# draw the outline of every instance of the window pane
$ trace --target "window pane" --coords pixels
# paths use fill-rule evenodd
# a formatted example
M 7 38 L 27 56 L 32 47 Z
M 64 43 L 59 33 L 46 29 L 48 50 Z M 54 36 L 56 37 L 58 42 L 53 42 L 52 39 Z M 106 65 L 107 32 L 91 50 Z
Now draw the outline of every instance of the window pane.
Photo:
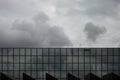
M 79 56 L 78 55 L 78 48 L 74 48 L 73 51 L 73 55 Z
M 48 49 L 43 49 L 43 55 L 48 55 Z
M 49 52 L 50 50 L 50 54 L 48 55 L 54 55 L 54 49 L 50 49 Z
M 32 51 L 30 49 L 26 49 L 26 55 L 30 55 L 30 51 Z
M 36 49 L 32 49 L 32 55 L 36 55 Z

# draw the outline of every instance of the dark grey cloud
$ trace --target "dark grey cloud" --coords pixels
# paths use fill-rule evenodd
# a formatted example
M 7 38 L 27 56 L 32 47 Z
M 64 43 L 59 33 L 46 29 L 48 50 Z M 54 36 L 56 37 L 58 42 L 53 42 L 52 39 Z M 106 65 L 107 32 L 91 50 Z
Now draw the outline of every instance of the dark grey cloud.
M 41 12 L 42 13 L 40 13 L 31 20 L 33 21 L 25 21 L 25 20 L 23 21 L 17 20 L 12 23 L 12 27 L 7 29 L 8 30 L 4 29 L 4 31 L 0 32 L 1 33 L 0 36 L 0 47 L 59 47 L 68 46 L 72 46 L 72 43 L 71 42 L 65 34 L 62 28 L 61 28 L 57 26 L 52 26 L 48 23 L 49 21 L 49 17 L 45 14 Z
M 106 32 L 106 28 L 105 27 L 101 27 L 94 24 L 90 22 L 89 22 L 85 25 L 84 32 L 86 33 L 88 41 L 89 40 L 95 42 L 100 35 L 105 33 Z

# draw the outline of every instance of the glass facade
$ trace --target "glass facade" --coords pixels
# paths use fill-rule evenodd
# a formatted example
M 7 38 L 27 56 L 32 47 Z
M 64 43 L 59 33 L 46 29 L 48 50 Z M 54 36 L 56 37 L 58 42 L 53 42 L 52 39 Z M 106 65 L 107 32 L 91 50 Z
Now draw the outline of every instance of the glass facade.
M 31 76 L 37 80 L 44 79 L 45 79 L 45 73 L 48 73 L 53 76 L 59 79 L 60 80 L 65 80 L 66 78 L 66 74 L 69 73 L 70 73 L 80 78 L 83 78 L 84 76 L 85 75 L 91 72 L 91 73 L 96 74 L 96 75 L 101 77 L 101 76 L 111 72 L 115 72 L 116 74 L 120 74 L 120 49 L 118 48 L 1 48 L 0 51 L 0 72 L 13 76 L 18 80 L 22 80 L 22 74 L 23 72 Z

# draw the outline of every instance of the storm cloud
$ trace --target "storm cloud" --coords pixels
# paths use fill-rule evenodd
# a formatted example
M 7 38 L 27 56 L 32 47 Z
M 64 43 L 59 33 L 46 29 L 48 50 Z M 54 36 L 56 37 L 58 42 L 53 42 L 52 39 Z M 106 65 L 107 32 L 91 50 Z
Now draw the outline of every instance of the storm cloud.
M 96 41 L 98 37 L 96 36 L 91 36 L 91 39 L 89 38 L 86 43 L 86 35 L 83 30 L 86 25 L 84 25 L 88 22 L 94 22 L 94 23 L 99 25 L 99 28 L 101 25 L 106 27 L 107 32 L 104 36 L 100 37 L 99 37 L 99 41 L 95 43 L 97 44 L 92 44 L 89 46 L 92 46 L 97 47 L 98 45 L 102 47 L 109 47 L 118 46 L 119 41 L 115 43 L 114 41 L 118 41 L 119 39 L 117 34 L 119 34 L 119 28 L 120 22 L 119 24 L 120 17 L 119 19 L 120 9 L 120 1 L 118 0 L 10 0 L 12 1 L 6 0 L 0 0 L 0 13 L 1 11 L 0 18 L 0 27 L 1 35 L 0 39 L 1 47 L 6 47 L 4 46 L 11 47 L 9 46 L 16 47 L 22 47 L 20 46 L 29 47 L 27 46 L 38 47 L 50 46 L 52 45 L 60 47 L 64 45 L 65 46 L 70 46 L 71 48 L 71 43 L 73 44 L 72 47 L 74 46 L 81 47 L 88 47 L 90 41 Z M 98 31 L 97 35 L 100 36 L 100 34 L 103 34 L 102 32 L 100 33 Z M 34 14 L 39 13 L 40 12 L 44 12 L 37 15 Z M 112 38 L 115 34 L 116 38 Z M 59 35 L 60 37 L 61 38 L 57 38 Z M 62 35 L 64 36 L 60 36 L 61 35 Z
M 106 28 L 105 27 L 101 27 L 94 24 L 90 22 L 89 22 L 85 25 L 84 32 L 86 33 L 88 41 L 89 40 L 94 42 L 98 39 L 96 38 L 100 38 L 98 37 L 106 32 Z
M 1 28 L 3 28 L 0 33 L 1 33 L 0 36 L 0 47 L 55 47 L 62 46 L 60 47 L 67 46 L 71 46 L 72 44 L 68 37 L 65 34 L 62 28 L 53 25 L 53 26 L 49 24 L 49 18 L 45 13 L 41 12 L 39 14 L 33 17 L 31 21 L 24 20 L 20 21 L 22 20 L 17 20 L 13 22 L 9 28 L 5 29 L 4 29 L 1 24 Z

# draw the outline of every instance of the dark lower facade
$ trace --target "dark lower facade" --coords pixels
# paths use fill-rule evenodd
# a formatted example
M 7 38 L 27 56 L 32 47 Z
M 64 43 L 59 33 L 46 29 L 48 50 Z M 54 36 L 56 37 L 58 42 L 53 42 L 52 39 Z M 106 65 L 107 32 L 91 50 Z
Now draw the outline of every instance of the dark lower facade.
M 24 73 L 32 77 L 33 79 L 38 80 L 45 80 L 46 78 L 46 73 L 47 73 L 56 78 L 59 80 L 66 80 L 66 75 L 69 73 L 73 75 L 78 79 L 84 80 L 86 75 L 90 74 L 90 73 L 95 75 L 100 78 L 101 78 L 105 75 L 112 73 L 117 74 L 115 75 L 120 75 L 120 48 L 0 48 L 0 72 L 10 76 L 15 76 L 13 77 L 17 80 L 23 80 L 23 73 Z

